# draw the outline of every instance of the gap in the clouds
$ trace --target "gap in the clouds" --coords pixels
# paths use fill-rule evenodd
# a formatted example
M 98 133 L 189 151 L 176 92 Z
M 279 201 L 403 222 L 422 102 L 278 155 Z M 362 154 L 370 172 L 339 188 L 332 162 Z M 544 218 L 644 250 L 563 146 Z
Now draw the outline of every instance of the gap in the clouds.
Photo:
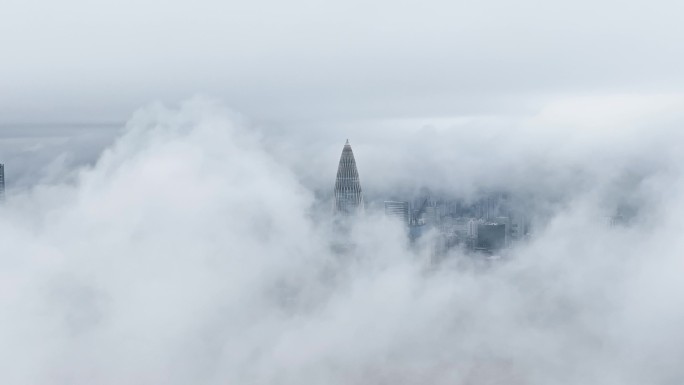
M 4 124 L 0 126 L 0 162 L 5 164 L 6 189 L 10 192 L 25 191 L 38 184 L 50 184 L 74 179 L 73 171 L 81 167 L 94 165 L 104 150 L 113 144 L 123 131 L 124 124 L 108 122 L 90 123 L 40 123 Z

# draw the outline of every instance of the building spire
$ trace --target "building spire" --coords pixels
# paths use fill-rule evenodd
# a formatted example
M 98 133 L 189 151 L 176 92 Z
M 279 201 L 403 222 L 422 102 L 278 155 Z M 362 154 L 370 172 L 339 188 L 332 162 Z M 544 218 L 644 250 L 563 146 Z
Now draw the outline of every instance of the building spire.
M 338 167 L 334 191 L 334 213 L 350 215 L 364 208 L 364 202 L 357 168 L 353 152 L 348 139 L 347 139 L 341 155 Z

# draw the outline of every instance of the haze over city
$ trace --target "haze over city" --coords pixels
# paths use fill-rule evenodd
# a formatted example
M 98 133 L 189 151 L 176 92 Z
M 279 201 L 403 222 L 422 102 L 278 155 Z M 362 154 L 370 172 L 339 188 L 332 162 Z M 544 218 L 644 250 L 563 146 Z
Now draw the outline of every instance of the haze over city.
M 684 381 L 684 338 L 679 330 L 684 320 L 684 237 L 684 91 L 681 4 L 673 1 L 479 2 L 414 1 L 338 2 L 213 1 L 9 1 L 0 10 L 0 317 L 0 382 L 4 384 L 635 384 L 677 384 Z

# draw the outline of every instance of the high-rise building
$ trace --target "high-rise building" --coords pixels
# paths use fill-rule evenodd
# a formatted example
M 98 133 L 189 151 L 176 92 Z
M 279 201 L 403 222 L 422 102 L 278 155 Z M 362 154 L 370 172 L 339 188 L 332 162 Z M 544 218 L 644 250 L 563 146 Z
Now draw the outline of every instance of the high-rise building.
M 0 202 L 4 201 L 5 197 L 5 188 L 4 169 L 4 164 L 0 164 Z
M 478 236 L 478 226 L 483 223 L 485 223 L 480 219 L 470 218 L 467 223 L 467 237 L 476 239 Z
M 409 202 L 403 201 L 384 201 L 385 214 L 387 217 L 401 221 L 404 225 L 408 226 L 409 222 Z
M 439 217 L 440 219 L 438 208 L 433 200 L 432 202 L 431 200 L 425 208 L 423 217 L 426 225 L 435 226 L 439 225 Z
M 339 163 L 334 191 L 334 205 L 333 209 L 335 214 L 352 215 L 364 209 L 364 202 L 357 167 L 351 146 L 347 140 L 343 148 Z
M 511 219 L 508 217 L 503 216 L 499 216 L 491 220 L 492 223 L 501 224 L 505 225 L 504 226 L 504 232 L 505 238 L 504 243 L 507 247 L 510 243 L 511 225 Z
M 517 210 L 512 212 L 511 221 L 511 225 L 510 234 L 512 240 L 519 240 L 523 238 L 527 232 L 527 218 L 522 211 Z
M 505 224 L 501 224 L 489 222 L 490 223 L 482 223 L 478 225 L 477 238 L 477 246 L 481 248 L 485 248 L 491 251 L 499 250 L 505 247 Z

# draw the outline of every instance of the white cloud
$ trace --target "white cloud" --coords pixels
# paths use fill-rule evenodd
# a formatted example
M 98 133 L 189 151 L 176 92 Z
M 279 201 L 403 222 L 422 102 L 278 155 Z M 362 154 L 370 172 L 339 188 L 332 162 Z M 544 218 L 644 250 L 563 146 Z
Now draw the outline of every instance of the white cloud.
M 519 246 L 511 260 L 490 268 L 445 264 L 441 270 L 427 270 L 423 260 L 427 251 L 405 251 L 400 231 L 370 213 L 353 234 L 357 249 L 341 258 L 330 251 L 331 233 L 327 224 L 312 217 L 314 194 L 298 181 L 298 170 L 272 153 L 268 130 L 260 134 L 241 118 L 213 102 L 195 100 L 170 108 L 158 105 L 142 109 L 129 122 L 125 133 L 94 165 L 80 171 L 74 185 L 43 185 L 30 192 L 13 195 L 0 213 L 0 377 L 3 383 L 94 384 L 263 384 L 436 383 L 619 384 L 668 383 L 684 377 L 676 359 L 682 355 L 679 234 L 683 209 L 680 158 L 666 128 L 647 131 L 661 139 L 633 148 L 637 155 L 654 153 L 649 143 L 670 143 L 664 154 L 670 162 L 664 174 L 658 166 L 634 185 L 650 215 L 642 215 L 630 228 L 608 228 L 599 216 L 611 196 L 611 179 L 586 158 L 572 161 L 593 188 L 572 190 L 563 206 L 529 244 Z M 453 144 L 457 154 L 489 139 L 488 134 L 503 135 L 499 149 L 509 148 L 497 161 L 516 160 L 524 166 L 540 147 L 558 145 L 564 137 L 518 137 L 494 129 Z M 378 175 L 368 145 L 355 146 L 363 183 Z M 486 162 L 486 152 L 469 152 L 483 162 L 481 170 L 505 178 L 507 169 Z M 613 158 L 612 169 L 621 170 L 629 166 L 635 152 Z M 550 171 L 569 159 L 544 152 Z M 565 187 L 576 181 L 574 173 L 558 173 L 555 181 Z M 521 183 L 536 183 L 534 172 L 518 174 Z M 547 110 L 541 114 L 544 122 L 554 122 Z

